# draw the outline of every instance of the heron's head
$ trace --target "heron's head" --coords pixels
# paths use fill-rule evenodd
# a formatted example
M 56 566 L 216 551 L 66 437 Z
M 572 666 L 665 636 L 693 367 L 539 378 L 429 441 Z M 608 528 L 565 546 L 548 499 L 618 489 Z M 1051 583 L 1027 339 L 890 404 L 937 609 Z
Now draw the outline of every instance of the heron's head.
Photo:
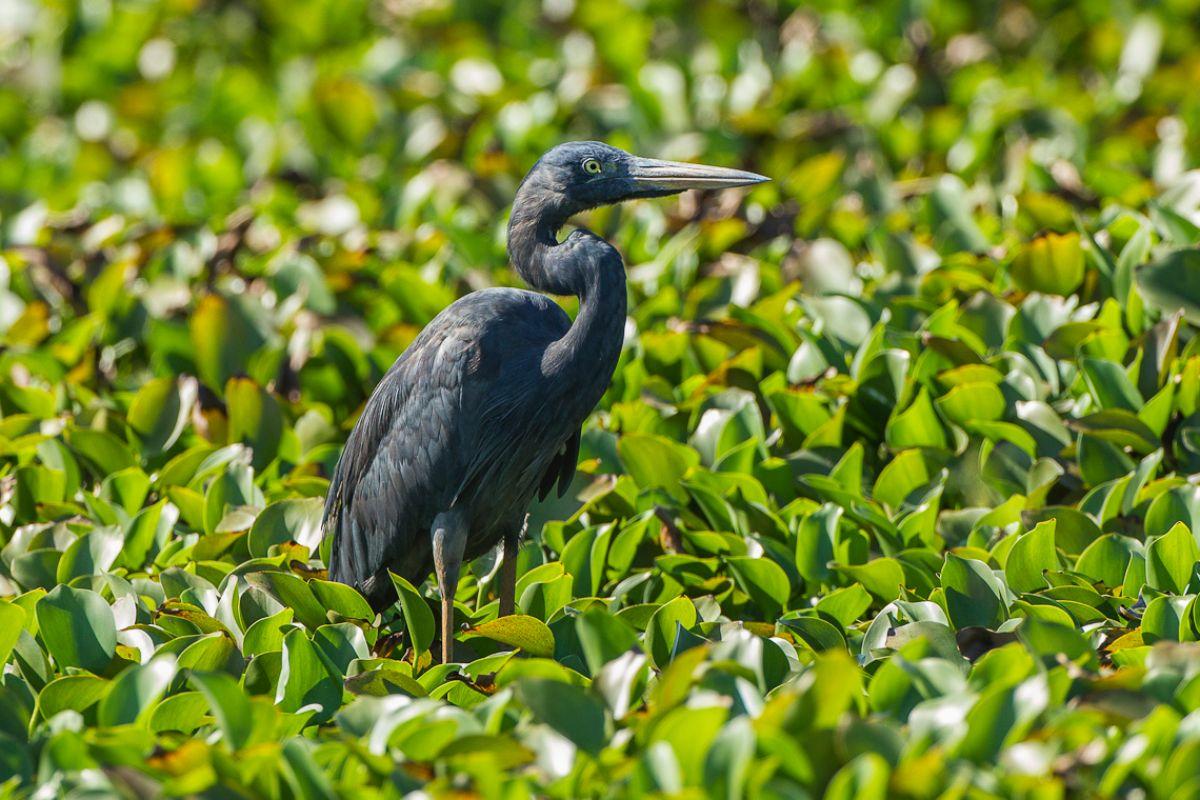
M 547 152 L 528 173 L 522 187 L 522 194 L 530 193 L 572 214 L 594 207 L 640 198 L 669 196 L 689 189 L 715 189 L 751 185 L 770 180 L 764 176 L 741 170 L 637 157 L 602 142 L 585 141 L 562 144 Z

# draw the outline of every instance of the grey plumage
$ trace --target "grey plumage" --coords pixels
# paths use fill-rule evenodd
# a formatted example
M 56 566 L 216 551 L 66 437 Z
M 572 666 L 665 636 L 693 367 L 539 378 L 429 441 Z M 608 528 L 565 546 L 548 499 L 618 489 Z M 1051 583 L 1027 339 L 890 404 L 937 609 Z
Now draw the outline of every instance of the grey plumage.
M 674 193 L 684 189 L 745 185 L 766 179 L 751 173 L 638 158 L 595 141 L 560 145 L 538 161 L 519 187 L 510 220 L 508 250 L 514 268 L 534 290 L 580 297 L 580 309 L 574 324 L 562 309 L 543 294 L 508 287 L 471 293 L 447 307 L 418 335 L 377 386 L 353 430 L 333 476 L 322 525 L 333 538 L 330 577 L 359 588 L 377 610 L 395 599 L 388 569 L 418 584 L 435 568 L 443 585 L 443 648 L 449 648 L 447 592 L 453 593 L 461 560 L 475 558 L 504 539 L 514 542 L 533 496 L 567 488 L 575 471 L 581 425 L 607 388 L 620 353 L 626 314 L 624 263 L 613 246 L 586 230 L 576 230 L 560 243 L 556 234 L 572 215 L 601 204 Z M 433 531 L 435 525 L 462 530 Z
M 374 607 L 383 607 L 394 597 L 387 568 L 419 584 L 432 569 L 428 532 L 435 515 L 454 506 L 469 509 L 474 534 L 465 556 L 469 561 L 496 544 L 504 533 L 519 531 L 527 506 L 538 488 L 544 496 L 554 483 L 564 490 L 574 473 L 581 419 L 564 419 L 552 412 L 566 386 L 552 384 L 540 370 L 543 353 L 569 330 L 570 318 L 544 295 L 513 289 L 489 289 L 467 295 L 443 311 L 420 334 L 381 381 L 352 434 L 335 473 L 326 510 L 326 529 L 336 532 L 330 567 L 332 579 L 359 586 Z M 597 373 L 611 375 L 612 364 L 595 363 Z M 510 489 L 496 492 L 499 480 Z

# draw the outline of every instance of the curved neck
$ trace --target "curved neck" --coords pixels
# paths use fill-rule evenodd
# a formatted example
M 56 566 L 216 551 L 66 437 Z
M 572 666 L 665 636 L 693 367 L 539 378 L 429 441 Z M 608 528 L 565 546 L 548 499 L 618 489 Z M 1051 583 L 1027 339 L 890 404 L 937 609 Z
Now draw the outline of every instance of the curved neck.
M 576 285 L 577 275 L 563 264 L 557 234 L 574 212 L 556 193 L 545 191 L 544 187 L 532 184 L 526 179 L 518 189 L 508 226 L 508 252 L 511 264 L 524 281 L 535 290 L 558 295 L 578 295 L 583 287 Z
M 529 190 L 524 183 L 517 194 L 508 228 L 508 251 L 512 265 L 525 282 L 538 291 L 559 295 L 574 295 L 580 299 L 579 312 L 569 331 L 547 349 L 543 361 L 543 372 L 562 379 L 565 385 L 574 387 L 571 399 L 590 411 L 608 384 L 621 351 L 627 308 L 624 265 L 617 250 L 594 233 L 578 229 L 560 244 L 557 233 L 572 214 L 584 209 L 573 208 L 554 193 L 545 192 L 539 187 Z

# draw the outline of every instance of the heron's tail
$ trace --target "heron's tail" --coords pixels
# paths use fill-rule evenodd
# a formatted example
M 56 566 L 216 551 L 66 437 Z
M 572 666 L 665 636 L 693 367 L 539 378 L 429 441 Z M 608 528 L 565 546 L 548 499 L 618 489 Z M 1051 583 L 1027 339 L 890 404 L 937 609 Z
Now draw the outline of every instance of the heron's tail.
M 340 536 L 341 528 L 346 517 L 342 494 L 342 485 L 343 461 L 339 458 L 326 498 L 321 521 L 322 538 L 330 538 L 331 542 L 328 569 L 330 580 L 341 582 L 354 586 L 353 582 L 347 579 L 345 572 L 345 558 L 342 545 L 345 537 Z

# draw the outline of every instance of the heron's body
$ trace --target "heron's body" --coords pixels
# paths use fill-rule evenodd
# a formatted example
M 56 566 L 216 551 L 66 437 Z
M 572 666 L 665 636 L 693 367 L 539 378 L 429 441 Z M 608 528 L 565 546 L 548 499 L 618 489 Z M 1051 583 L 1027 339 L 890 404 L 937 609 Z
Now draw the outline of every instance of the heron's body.
M 532 498 L 557 486 L 561 494 L 574 475 L 581 425 L 608 387 L 621 350 L 626 314 L 624 263 L 613 246 L 588 231 L 578 230 L 559 243 L 557 233 L 572 215 L 595 206 L 631 198 L 663 196 L 689 188 L 745 185 L 765 180 L 751 173 L 636 158 L 598 142 L 564 144 L 544 156 L 521 183 L 510 220 L 508 248 L 513 267 L 536 291 L 579 297 L 579 312 L 574 322 L 546 295 L 514 289 L 490 289 L 469 294 L 446 308 L 422 331 L 384 377 L 368 401 L 337 466 L 326 503 L 323 527 L 333 537 L 330 577 L 358 588 L 378 610 L 395 598 L 388 570 L 419 584 L 433 567 L 442 593 L 443 658 L 452 654 L 452 597 L 461 564 L 503 541 L 506 554 L 500 594 L 501 614 L 512 610 L 516 543 Z
M 614 271 L 620 293 L 607 313 L 586 304 L 579 314 L 600 316 L 586 333 L 594 345 L 585 363 L 576 363 L 560 352 L 572 321 L 558 305 L 544 295 L 506 287 L 470 293 L 445 309 L 422 331 L 384 377 L 352 433 L 334 477 L 330 495 L 359 501 L 345 504 L 335 520 L 341 545 L 332 552 L 331 578 L 360 587 L 375 608 L 385 607 L 394 597 L 388 568 L 418 585 L 433 569 L 429 531 L 438 513 L 461 508 L 472 534 L 463 557 L 472 560 L 520 530 L 533 496 L 566 488 L 575 472 L 581 424 L 608 386 L 621 348 L 624 320 L 624 279 L 618 262 Z

